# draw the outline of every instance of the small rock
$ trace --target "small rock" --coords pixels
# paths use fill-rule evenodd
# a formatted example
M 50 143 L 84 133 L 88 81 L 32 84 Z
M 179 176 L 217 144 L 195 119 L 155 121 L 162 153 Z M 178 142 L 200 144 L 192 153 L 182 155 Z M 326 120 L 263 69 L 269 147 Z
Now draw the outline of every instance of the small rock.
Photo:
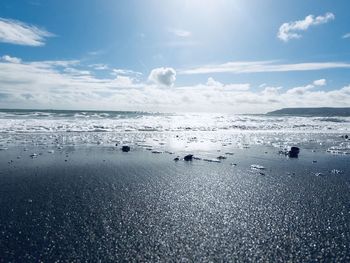
M 173 159 L 175 162 L 179 161 L 179 157 L 177 157 Z
M 219 160 L 223 160 L 228 158 L 224 156 L 223 156 L 218 156 L 217 159 Z
M 291 158 L 298 158 L 298 153 L 299 155 L 300 149 L 297 147 L 291 147 L 291 148 L 288 153 L 288 156 Z
M 237 164 L 235 163 L 231 163 L 231 166 L 237 166 Z
M 350 137 L 347 135 L 345 135 L 344 138 L 347 139 Z
M 186 161 L 192 161 L 193 159 L 193 155 L 191 154 L 187 155 L 184 157 L 185 162 Z
M 124 152 L 129 152 L 130 151 L 130 147 L 128 146 L 122 146 L 121 150 Z
M 152 153 L 157 154 L 161 154 L 163 152 L 155 150 L 153 151 L 152 152 Z
M 317 160 L 314 160 L 311 162 L 316 163 L 317 163 Z

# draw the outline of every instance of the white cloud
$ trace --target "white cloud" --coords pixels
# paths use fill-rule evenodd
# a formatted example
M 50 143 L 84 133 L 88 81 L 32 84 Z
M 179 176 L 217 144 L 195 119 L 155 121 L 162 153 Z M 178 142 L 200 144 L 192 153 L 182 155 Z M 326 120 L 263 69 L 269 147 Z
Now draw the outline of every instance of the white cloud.
M 172 68 L 166 68 L 162 67 L 160 68 L 156 68 L 152 70 L 149 76 L 149 80 L 154 83 L 158 85 L 163 86 L 169 87 L 173 86 L 176 79 L 176 71 Z
M 293 88 L 288 90 L 286 93 L 290 95 L 294 94 L 295 95 L 303 95 L 308 91 L 314 88 L 315 86 L 310 84 L 309 85 L 298 87 Z
M 334 90 L 319 89 L 315 83 L 323 82 L 319 80 L 307 85 L 289 88 L 263 86 L 253 89 L 249 83 L 223 83 L 213 78 L 209 78 L 205 84 L 200 84 L 168 88 L 163 88 L 159 85 L 155 85 L 144 82 L 139 82 L 129 76 L 118 75 L 112 78 L 96 78 L 92 72 L 88 74 L 77 74 L 85 69 L 79 61 L 72 60 L 64 61 L 44 61 L 12 63 L 1 59 L 0 64 L 0 107 L 53 108 L 77 109 L 126 110 L 175 112 L 177 111 L 207 112 L 260 113 L 284 107 L 316 107 L 323 106 L 350 107 L 350 85 Z M 163 68 L 155 72 L 167 72 Z M 88 65 L 84 66 L 91 69 Z M 75 69 L 74 73 L 71 69 Z
M 144 75 L 140 72 L 134 71 L 133 70 L 123 69 L 113 69 L 111 74 L 113 75 L 126 76 L 134 76 L 138 77 Z
M 15 63 L 21 63 L 21 59 L 16 57 L 12 57 L 8 55 L 5 55 L 1 57 L 1 61 L 2 60 L 6 62 Z
M 192 33 L 189 31 L 181 29 L 169 29 L 169 33 L 170 32 L 176 36 L 179 37 L 183 38 L 187 38 L 192 36 Z
M 96 70 L 108 70 L 109 68 L 109 66 L 105 64 L 93 64 L 88 67 L 90 67 L 94 68 Z
M 185 69 L 178 72 L 180 74 L 199 74 L 222 73 L 235 73 L 237 74 L 246 73 L 277 72 L 302 71 L 323 70 L 327 69 L 346 68 L 350 68 L 350 63 L 340 62 L 309 62 L 305 63 L 285 64 L 280 64 L 273 61 L 239 61 L 237 62 L 230 62 L 221 64 L 213 65 L 206 65 L 195 68 Z
M 350 33 L 347 33 L 342 36 L 343 39 L 350 38 Z
M 206 86 L 216 88 L 217 90 L 226 91 L 246 91 L 250 89 L 250 84 L 245 83 L 233 84 L 224 84 L 218 81 L 211 77 L 209 77 L 207 81 Z
M 315 17 L 313 15 L 309 15 L 303 20 L 295 21 L 287 23 L 282 24 L 279 29 L 279 31 L 277 35 L 280 40 L 287 42 L 292 39 L 296 39 L 301 38 L 301 34 L 298 32 L 302 31 L 306 31 L 310 26 L 314 26 L 324 24 L 329 22 L 330 21 L 335 19 L 335 15 L 332 13 L 327 13 L 323 16 L 319 16 Z
M 315 80 L 313 83 L 313 85 L 318 86 L 323 86 L 327 85 L 327 83 L 326 79 L 318 79 L 320 80 Z
M 45 45 L 45 41 L 47 37 L 51 37 L 55 35 L 43 29 L 41 29 L 36 26 L 24 23 L 20 21 L 8 19 L 0 18 L 0 42 L 15 44 L 19 45 L 36 46 L 41 46 Z

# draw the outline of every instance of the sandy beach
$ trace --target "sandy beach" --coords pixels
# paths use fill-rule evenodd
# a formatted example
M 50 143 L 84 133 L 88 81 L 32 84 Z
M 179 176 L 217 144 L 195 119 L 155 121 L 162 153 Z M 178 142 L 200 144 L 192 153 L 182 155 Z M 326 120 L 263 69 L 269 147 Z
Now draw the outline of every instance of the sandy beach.
M 222 149 L 205 153 L 214 156 L 225 156 L 219 162 L 205 161 L 203 152 L 193 152 L 194 156 L 202 156 L 202 160 L 196 159 L 187 162 L 182 159 L 188 152 L 180 153 L 158 152 L 132 144 L 130 152 L 121 152 L 121 145 L 104 144 L 92 146 L 77 145 L 61 147 L 46 145 L 11 146 L 0 151 L 0 207 L 0 246 L 2 262 L 36 261 L 186 261 L 204 262 L 209 261 L 248 261 L 299 262 L 323 260 L 350 261 L 350 212 L 349 202 L 350 198 L 349 155 L 335 155 L 310 147 L 301 148 L 300 158 L 288 158 L 272 146 L 258 145 L 234 149 L 227 153 Z M 172 160 L 179 154 L 180 161 Z

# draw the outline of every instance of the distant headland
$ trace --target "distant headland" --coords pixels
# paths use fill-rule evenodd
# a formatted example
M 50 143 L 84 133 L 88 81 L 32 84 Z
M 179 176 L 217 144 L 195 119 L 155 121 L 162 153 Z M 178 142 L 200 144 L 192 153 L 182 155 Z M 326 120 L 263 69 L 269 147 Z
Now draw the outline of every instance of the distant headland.
M 315 108 L 285 108 L 267 113 L 267 115 L 285 115 L 304 116 L 341 116 L 345 117 L 350 116 L 350 107 L 339 108 L 327 107 L 319 107 Z

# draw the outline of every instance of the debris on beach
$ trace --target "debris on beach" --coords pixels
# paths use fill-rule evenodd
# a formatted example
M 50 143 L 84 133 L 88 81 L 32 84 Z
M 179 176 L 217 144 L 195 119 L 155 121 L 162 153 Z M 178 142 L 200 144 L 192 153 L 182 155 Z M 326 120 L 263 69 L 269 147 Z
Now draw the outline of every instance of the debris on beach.
M 320 172 L 316 173 L 315 172 L 315 176 L 319 177 L 324 176 L 324 174 Z
M 219 160 L 223 160 L 228 158 L 224 156 L 223 156 L 218 156 L 217 159 Z
M 235 163 L 231 163 L 231 166 L 237 166 L 237 164 Z
M 122 148 L 121 148 L 123 152 L 129 152 L 130 150 L 130 146 L 122 146 Z
M 332 169 L 330 172 L 330 173 L 335 174 L 343 174 L 344 172 L 344 171 L 336 169 Z
M 30 155 L 31 158 L 35 158 L 38 157 L 38 154 L 34 153 Z
M 266 168 L 264 166 L 256 164 L 252 164 L 250 167 L 252 168 L 250 169 L 257 170 L 265 170 Z
M 192 161 L 193 159 L 193 155 L 191 154 L 187 155 L 184 157 L 185 162 L 186 161 Z
M 210 162 L 220 163 L 221 161 L 217 159 L 203 159 L 203 161 Z
M 152 153 L 155 154 L 162 154 L 163 152 L 155 150 L 153 150 Z

